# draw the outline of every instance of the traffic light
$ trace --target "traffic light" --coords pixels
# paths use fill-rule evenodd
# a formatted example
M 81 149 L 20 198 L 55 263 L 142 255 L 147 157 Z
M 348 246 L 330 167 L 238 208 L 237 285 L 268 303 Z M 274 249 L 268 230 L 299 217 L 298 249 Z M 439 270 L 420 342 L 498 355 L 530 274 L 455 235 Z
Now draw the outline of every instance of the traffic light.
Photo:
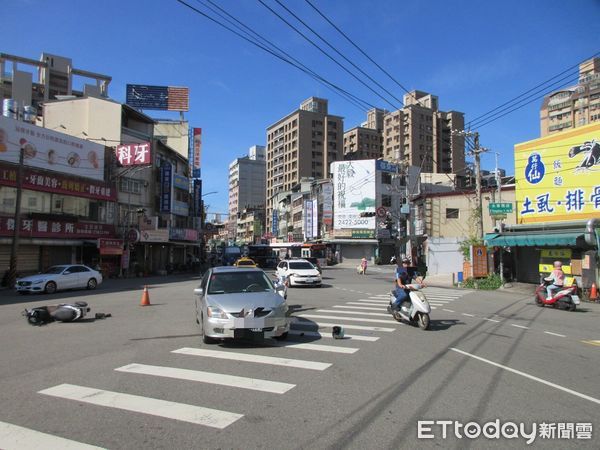
M 374 212 L 361 212 L 360 215 L 360 217 L 373 217 L 377 214 Z

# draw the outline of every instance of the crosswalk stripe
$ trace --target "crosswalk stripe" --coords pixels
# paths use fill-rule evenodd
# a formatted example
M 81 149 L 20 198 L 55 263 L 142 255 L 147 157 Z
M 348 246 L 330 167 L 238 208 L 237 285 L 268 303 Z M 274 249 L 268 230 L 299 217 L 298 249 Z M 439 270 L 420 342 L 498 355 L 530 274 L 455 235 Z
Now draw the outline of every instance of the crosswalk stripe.
M 373 312 L 355 311 L 337 310 L 333 310 L 321 309 L 323 310 L 318 310 L 315 312 L 320 313 L 337 313 L 354 315 L 358 315 L 375 316 L 390 317 L 390 313 L 379 313 Z
M 374 307 L 383 307 L 390 303 L 389 302 L 389 300 L 387 303 L 381 302 L 377 302 L 377 303 L 370 301 L 359 301 L 355 302 L 346 302 L 350 304 L 369 306 Z
M 357 299 L 357 301 L 367 302 L 372 303 L 384 303 L 384 304 L 389 302 L 389 298 L 387 299 L 374 300 L 372 299 Z
M 453 301 L 457 299 L 459 298 L 457 298 L 445 296 L 440 296 L 428 295 L 426 292 L 425 294 L 428 299 L 436 299 Z
M 385 311 L 386 309 L 383 305 L 378 307 L 362 306 L 356 306 L 338 305 L 334 305 L 333 308 L 346 309 L 362 310 L 371 311 Z M 349 302 L 348 304 L 353 305 L 357 304 Z
M 326 319 L 342 319 L 342 320 L 372 323 L 394 323 L 391 317 L 387 320 L 379 319 L 357 318 L 342 318 L 331 316 L 316 314 L 302 314 L 297 317 L 309 318 Z
M 321 333 L 314 331 L 304 331 L 291 329 L 289 332 L 290 335 L 310 337 L 323 338 L 334 338 L 330 333 Z M 344 339 L 360 341 L 369 341 L 373 342 L 379 340 L 379 337 L 347 334 L 345 332 Z
M 319 327 L 329 327 L 338 326 L 342 325 L 345 329 L 361 330 L 366 331 L 387 332 L 391 332 L 395 331 L 395 328 L 391 328 L 374 326 L 365 326 L 349 324 L 345 324 L 326 322 L 308 322 L 304 323 L 296 321 L 294 325 L 305 326 L 311 326 L 315 324 Z
M 177 420 L 215 428 L 223 429 L 240 419 L 244 415 L 224 411 L 140 396 L 68 384 L 62 384 L 38 392 L 42 394 L 60 398 L 68 399 L 100 406 L 104 406 Z
M 32 450 L 36 449 L 55 450 L 73 450 L 100 449 L 102 448 L 67 439 L 15 425 L 4 422 L 0 422 L 0 448 L 7 450 L 17 449 L 22 450 Z
M 389 294 L 385 295 L 381 295 L 368 297 L 368 299 L 379 300 L 380 300 L 385 297 L 389 297 Z
M 303 369 L 316 370 L 323 371 L 332 365 L 330 363 L 326 363 L 293 359 L 242 353 L 211 350 L 196 348 L 182 348 L 171 352 L 173 353 L 215 358 L 221 359 L 248 362 L 298 368 Z
M 326 345 L 315 344 L 309 343 L 296 343 L 281 342 L 273 345 L 280 347 L 300 349 L 318 351 L 335 353 L 346 354 L 352 354 L 358 351 L 358 348 L 345 347 Z
M 176 368 L 133 363 L 114 369 L 117 371 L 122 372 L 156 376 L 191 381 L 220 385 L 273 393 L 282 394 L 296 386 L 293 384 L 283 383 L 251 378 L 223 374 Z

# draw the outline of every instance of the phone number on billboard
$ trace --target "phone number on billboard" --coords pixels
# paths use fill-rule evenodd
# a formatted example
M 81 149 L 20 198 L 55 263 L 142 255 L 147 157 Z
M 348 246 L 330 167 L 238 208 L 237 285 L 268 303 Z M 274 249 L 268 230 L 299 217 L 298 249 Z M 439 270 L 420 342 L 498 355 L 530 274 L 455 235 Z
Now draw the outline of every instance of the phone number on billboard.
M 351 218 L 349 219 L 338 219 L 337 221 L 337 225 L 342 227 L 344 226 L 348 227 L 364 225 L 364 226 L 368 226 L 369 224 L 369 219 L 367 218 Z

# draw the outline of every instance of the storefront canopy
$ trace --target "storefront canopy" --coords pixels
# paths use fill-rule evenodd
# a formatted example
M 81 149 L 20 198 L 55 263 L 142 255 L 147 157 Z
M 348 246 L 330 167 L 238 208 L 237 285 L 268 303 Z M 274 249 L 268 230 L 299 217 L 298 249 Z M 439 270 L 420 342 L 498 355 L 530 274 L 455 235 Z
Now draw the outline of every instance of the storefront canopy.
M 547 233 L 543 234 L 527 233 L 520 233 L 486 234 L 485 241 L 487 246 L 503 246 L 507 247 L 524 246 L 574 246 L 578 245 L 578 239 L 583 241 L 584 235 L 580 230 L 575 232 Z

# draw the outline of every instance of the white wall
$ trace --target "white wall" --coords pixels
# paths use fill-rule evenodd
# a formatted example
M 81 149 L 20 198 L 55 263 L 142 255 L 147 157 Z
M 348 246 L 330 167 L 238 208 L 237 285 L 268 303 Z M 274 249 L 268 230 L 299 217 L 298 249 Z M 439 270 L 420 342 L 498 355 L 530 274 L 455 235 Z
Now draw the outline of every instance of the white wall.
M 459 272 L 463 270 L 463 257 L 459 245 L 462 238 L 428 238 L 427 243 L 427 257 L 428 275 L 446 274 Z

